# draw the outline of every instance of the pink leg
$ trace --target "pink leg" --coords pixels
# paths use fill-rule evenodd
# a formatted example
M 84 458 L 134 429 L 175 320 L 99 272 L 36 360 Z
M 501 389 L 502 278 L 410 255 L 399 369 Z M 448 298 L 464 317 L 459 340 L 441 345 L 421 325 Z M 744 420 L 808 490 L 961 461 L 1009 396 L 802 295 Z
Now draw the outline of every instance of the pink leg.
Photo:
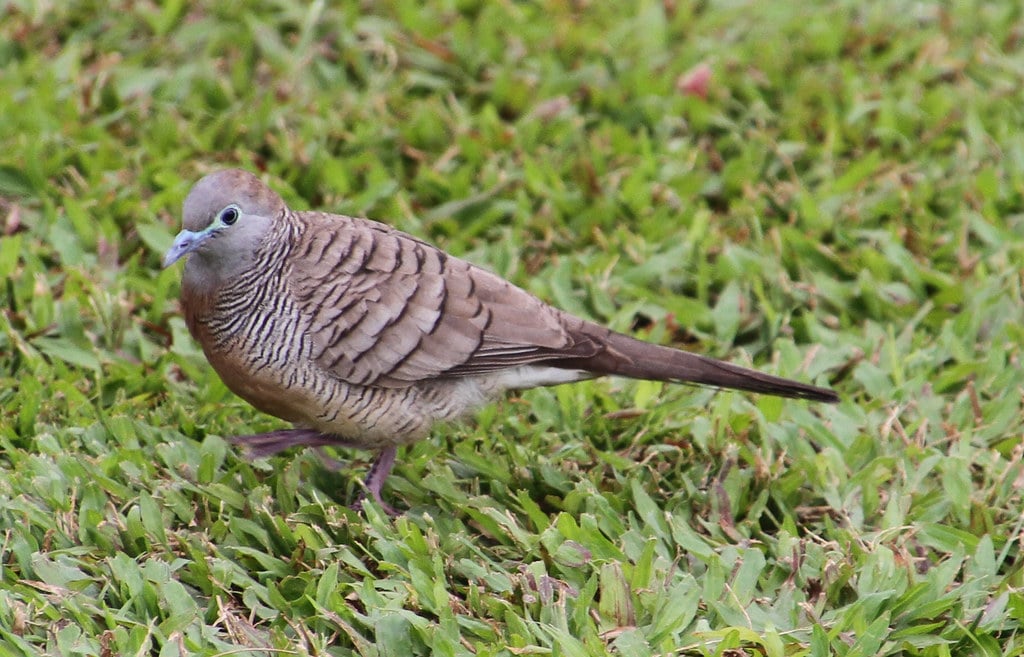
M 322 448 L 328 446 L 358 448 L 363 446 L 348 442 L 340 437 L 322 433 L 311 429 L 288 429 L 263 433 L 231 437 L 228 442 L 244 447 L 251 458 L 267 457 L 289 448 L 298 447 L 314 447 L 328 469 L 337 471 L 343 464 L 325 454 Z M 357 510 L 361 509 L 367 493 L 390 516 L 400 515 L 394 508 L 382 499 L 381 492 L 384 482 L 394 466 L 397 452 L 396 446 L 382 449 L 371 467 L 365 480 L 366 492 L 361 493 L 352 507 Z
M 256 434 L 237 436 L 228 438 L 229 442 L 245 447 L 249 455 L 253 458 L 264 458 L 293 447 L 322 447 L 327 446 L 350 447 L 360 447 L 339 437 L 326 434 L 310 429 L 288 429 Z
M 393 468 L 398 448 L 391 446 L 381 450 L 377 458 L 372 465 L 367 475 L 365 482 L 367 491 L 374 501 L 389 515 L 393 517 L 399 515 L 398 511 L 382 499 L 381 492 L 384 482 Z M 362 493 L 353 506 L 356 510 L 361 509 L 367 493 Z

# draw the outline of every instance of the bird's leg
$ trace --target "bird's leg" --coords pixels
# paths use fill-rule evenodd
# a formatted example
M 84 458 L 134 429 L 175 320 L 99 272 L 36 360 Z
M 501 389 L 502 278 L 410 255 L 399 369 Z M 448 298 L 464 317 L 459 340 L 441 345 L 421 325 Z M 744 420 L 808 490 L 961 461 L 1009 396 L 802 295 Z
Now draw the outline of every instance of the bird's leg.
M 352 443 L 338 436 L 327 434 L 311 429 L 286 429 L 257 434 L 244 435 L 227 438 L 233 444 L 243 446 L 251 458 L 264 458 L 293 447 L 314 447 L 327 468 L 334 471 L 340 470 L 343 464 L 327 455 L 322 448 L 328 446 L 358 448 L 365 448 L 364 445 Z M 393 468 L 398 448 L 392 446 L 382 450 L 370 468 L 365 481 L 366 491 L 362 492 L 351 507 L 359 511 L 367 494 L 390 516 L 400 515 L 398 511 L 382 499 L 381 492 L 384 482 Z
M 257 434 L 245 435 L 228 438 L 228 442 L 245 447 L 249 455 L 253 458 L 263 458 L 292 447 L 323 447 L 327 446 L 350 447 L 356 448 L 361 446 L 349 442 L 340 437 L 322 433 L 312 429 L 286 429 Z
M 393 468 L 397 452 L 397 447 L 392 446 L 382 449 L 367 474 L 365 482 L 366 492 L 361 493 L 359 497 L 351 507 L 360 511 L 366 498 L 366 493 L 389 515 L 393 517 L 399 515 L 398 511 L 382 499 L 381 492 L 384 482 Z

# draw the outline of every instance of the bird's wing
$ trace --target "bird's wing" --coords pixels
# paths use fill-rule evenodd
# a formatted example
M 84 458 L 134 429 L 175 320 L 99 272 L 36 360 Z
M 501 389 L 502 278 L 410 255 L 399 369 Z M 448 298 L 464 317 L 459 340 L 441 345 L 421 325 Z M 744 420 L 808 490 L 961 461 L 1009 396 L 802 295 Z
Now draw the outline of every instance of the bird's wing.
M 323 214 L 307 214 L 305 227 L 294 243 L 286 276 L 299 309 L 309 319 L 306 329 L 317 365 L 340 379 L 357 384 L 402 387 L 430 378 L 474 375 L 547 360 L 587 358 L 599 352 L 600 346 L 586 336 L 566 328 L 565 321 L 571 318 L 497 276 L 449 255 L 415 238 L 375 222 Z

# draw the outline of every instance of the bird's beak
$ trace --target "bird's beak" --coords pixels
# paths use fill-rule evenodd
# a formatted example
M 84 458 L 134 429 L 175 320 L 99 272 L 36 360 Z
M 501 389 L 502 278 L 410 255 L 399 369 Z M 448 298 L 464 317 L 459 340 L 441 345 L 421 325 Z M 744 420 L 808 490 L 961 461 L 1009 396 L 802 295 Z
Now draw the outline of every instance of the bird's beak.
M 173 244 L 164 256 L 162 264 L 165 269 L 186 255 L 194 251 L 203 243 L 210 233 L 204 232 L 194 232 L 186 229 L 181 231 L 175 238 Z

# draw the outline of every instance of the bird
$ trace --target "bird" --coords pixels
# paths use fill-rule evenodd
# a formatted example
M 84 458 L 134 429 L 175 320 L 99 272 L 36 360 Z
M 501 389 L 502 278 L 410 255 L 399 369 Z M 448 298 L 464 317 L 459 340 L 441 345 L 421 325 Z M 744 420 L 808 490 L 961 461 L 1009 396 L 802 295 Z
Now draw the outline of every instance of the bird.
M 705 386 L 831 403 L 840 401 L 833 390 L 774 376 L 687 351 L 642 341 L 558 309 L 501 277 L 378 221 L 316 211 L 295 211 L 256 175 L 239 168 L 210 172 L 193 185 L 182 206 L 182 227 L 162 261 L 164 269 L 185 258 L 179 302 L 189 331 L 226 387 L 258 410 L 291 423 L 293 428 L 229 438 L 252 458 L 265 457 L 292 447 L 343 447 L 377 451 L 354 507 L 361 507 L 368 494 L 385 512 L 396 512 L 382 497 L 382 488 L 395 462 L 398 448 L 424 438 L 435 424 L 463 417 L 509 391 L 574 382 L 606 375 Z

